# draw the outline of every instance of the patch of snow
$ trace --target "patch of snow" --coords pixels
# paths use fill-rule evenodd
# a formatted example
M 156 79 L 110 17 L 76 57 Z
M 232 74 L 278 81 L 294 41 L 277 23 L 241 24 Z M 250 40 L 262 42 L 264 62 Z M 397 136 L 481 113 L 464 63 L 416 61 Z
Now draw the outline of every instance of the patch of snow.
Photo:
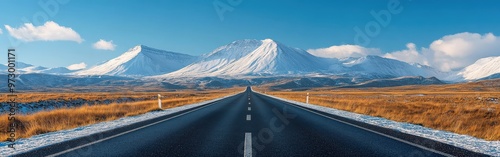
M 374 125 L 392 129 L 405 133 L 414 135 L 434 140 L 451 145 L 473 151 L 493 156 L 500 156 L 500 141 L 487 141 L 483 139 L 478 138 L 467 135 L 463 135 L 446 131 L 438 130 L 433 129 L 421 126 L 408 123 L 398 122 L 390 120 L 384 118 L 376 117 L 354 113 L 316 105 L 308 104 L 291 100 L 285 99 L 270 95 L 265 94 L 258 92 L 261 94 L 277 99 L 298 105 L 304 107 L 317 110 L 331 114 L 336 115 L 347 118 Z
M 45 133 L 47 134 L 36 135 L 29 138 L 18 139 L 15 143 L 15 149 L 9 148 L 8 145 L 11 142 L 0 142 L 0 156 L 8 156 L 25 152 L 38 148 L 73 139 L 87 136 L 92 134 L 106 131 L 125 126 L 133 124 L 139 122 L 163 116 L 176 113 L 185 110 L 200 106 L 213 102 L 229 97 L 236 95 L 236 94 L 227 96 L 220 98 L 202 102 L 168 109 L 161 111 L 149 112 L 141 115 L 121 118 L 117 120 L 99 123 L 67 130 L 63 130 L 55 132 Z

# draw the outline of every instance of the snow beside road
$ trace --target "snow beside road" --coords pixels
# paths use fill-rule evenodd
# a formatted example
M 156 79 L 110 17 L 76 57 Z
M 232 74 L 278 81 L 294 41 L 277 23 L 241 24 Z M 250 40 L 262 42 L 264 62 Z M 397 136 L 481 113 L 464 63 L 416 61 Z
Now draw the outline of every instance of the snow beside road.
M 321 111 L 331 114 L 340 116 L 352 119 L 366 123 L 379 126 L 396 130 L 406 133 L 423 137 L 462 148 L 481 153 L 493 156 L 500 156 L 500 141 L 487 141 L 483 139 L 478 138 L 466 135 L 463 135 L 446 131 L 438 130 L 433 129 L 413 124 L 393 121 L 383 118 L 370 116 L 349 112 L 321 106 L 317 105 L 313 105 L 304 103 L 281 98 L 261 93 L 261 94 L 284 101 L 302 106 L 304 107 Z
M 9 148 L 8 145 L 11 142 L 0 142 L 0 156 L 8 156 L 25 152 L 41 147 L 73 139 L 87 136 L 96 133 L 110 130 L 143 121 L 166 115 L 172 114 L 178 112 L 200 106 L 209 103 L 223 99 L 235 95 L 231 95 L 225 97 L 193 104 L 168 109 L 161 111 L 150 112 L 142 115 L 121 118 L 117 120 L 99 123 L 67 130 L 64 130 L 33 136 L 30 138 L 18 139 L 16 142 L 15 149 Z

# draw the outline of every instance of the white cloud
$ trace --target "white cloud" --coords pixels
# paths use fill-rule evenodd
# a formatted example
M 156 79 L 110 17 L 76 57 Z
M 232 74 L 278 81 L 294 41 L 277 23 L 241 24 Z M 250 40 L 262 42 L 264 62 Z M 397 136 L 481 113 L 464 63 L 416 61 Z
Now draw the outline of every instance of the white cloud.
M 3 34 L 1 27 L 0 29 L 0 34 Z
M 52 21 L 47 21 L 44 25 L 40 26 L 35 26 L 31 23 L 26 23 L 22 26 L 18 28 L 13 28 L 9 25 L 5 25 L 6 30 L 8 31 L 11 36 L 22 41 L 30 42 L 33 41 L 74 41 L 79 43 L 83 42 L 83 40 L 78 33 L 71 28 L 62 26 Z
M 77 64 L 73 64 L 67 67 L 66 68 L 70 70 L 78 70 L 85 69 L 87 66 L 87 64 L 83 62 Z
M 381 51 L 379 49 L 373 48 L 366 48 L 361 46 L 355 45 L 342 45 L 338 46 L 332 46 L 327 48 L 313 49 L 306 50 L 310 53 L 316 56 L 328 58 L 336 58 L 355 57 L 360 57 L 368 55 L 381 55 Z
M 100 39 L 100 40 L 93 44 L 93 48 L 103 50 L 111 50 L 111 51 L 115 50 L 116 45 L 114 45 L 112 40 L 108 41 L 106 41 L 102 39 Z
M 500 56 L 500 39 L 495 36 L 491 33 L 488 33 L 483 35 L 475 33 L 471 33 L 465 32 L 466 33 L 461 33 L 447 36 L 435 41 L 431 44 L 429 49 L 434 55 L 433 57 L 434 65 L 445 71 L 464 67 L 473 63 L 477 60 L 481 58 L 492 56 Z
M 382 56 L 386 58 L 394 59 L 402 61 L 409 63 L 418 63 L 424 65 L 430 66 L 430 64 L 428 60 L 424 55 L 419 53 L 416 48 L 416 45 L 413 43 L 409 43 L 406 45 L 407 49 L 405 50 L 403 50 L 385 54 Z
M 414 62 L 429 65 L 442 71 L 448 71 L 460 69 L 473 63 L 479 59 L 492 56 L 500 56 L 500 39 L 492 33 L 488 33 L 483 35 L 476 33 L 463 32 L 465 33 L 461 33 L 445 36 L 432 42 L 429 48 L 422 48 L 419 53 L 415 47 L 408 46 L 408 50 L 398 51 L 383 55 L 386 57 L 408 62 Z

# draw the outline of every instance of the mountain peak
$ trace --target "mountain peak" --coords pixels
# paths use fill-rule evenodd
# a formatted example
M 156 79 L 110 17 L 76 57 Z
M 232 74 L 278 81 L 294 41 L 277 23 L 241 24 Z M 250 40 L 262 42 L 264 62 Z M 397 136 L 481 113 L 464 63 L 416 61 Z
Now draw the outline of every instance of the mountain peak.
M 262 45 L 262 41 L 253 39 L 244 39 L 242 40 L 237 40 L 232 42 L 228 44 L 217 48 L 213 51 L 207 54 L 204 54 L 205 58 L 210 60 L 213 59 L 221 59 L 221 57 L 230 60 L 235 58 L 239 58 L 249 53 L 259 46 Z
M 259 40 L 253 39 L 243 39 L 241 40 L 237 40 L 232 42 L 231 44 L 240 43 L 252 43 L 259 42 Z
M 254 45 L 258 44 L 259 45 L 267 43 L 276 43 L 278 42 L 272 39 L 268 38 L 266 39 L 261 40 L 253 39 L 248 39 L 236 40 L 232 42 L 231 43 L 224 46 L 221 47 L 224 47 L 230 46 L 247 45 Z
M 135 56 L 142 54 L 147 55 L 155 55 L 153 54 L 160 55 L 181 55 L 190 56 L 188 55 L 175 52 L 167 51 L 151 47 L 142 44 L 138 44 L 140 45 L 137 45 L 132 48 L 131 48 L 123 54 L 121 55 L 129 56 L 129 58 Z
M 34 66 L 31 64 L 26 63 L 19 61 L 16 62 L 16 67 L 19 68 L 24 68 Z
M 172 73 L 161 76 L 160 77 L 213 76 L 231 76 L 254 75 L 289 74 L 294 74 L 307 72 L 311 71 L 315 72 L 328 69 L 328 63 L 324 63 L 322 59 L 314 56 L 301 49 L 289 47 L 283 44 L 281 44 L 271 39 L 258 40 L 252 39 L 247 39 L 245 40 L 239 40 L 218 48 L 206 55 L 199 61 L 186 67 Z
M 147 76 L 163 74 L 177 70 L 195 61 L 197 57 L 192 56 L 153 48 L 141 44 L 130 49 L 126 52 L 121 55 L 102 64 L 91 68 L 86 70 L 76 72 L 76 74 L 81 75 L 115 75 L 138 76 Z
M 272 39 L 268 38 L 263 40 L 261 41 L 263 42 L 276 42 Z
M 139 50 L 140 51 L 144 49 L 155 49 L 142 44 L 138 44 L 140 45 L 137 45 L 127 51 L 132 51 Z
M 376 55 L 367 55 L 363 58 L 372 59 L 384 59 L 386 58 Z

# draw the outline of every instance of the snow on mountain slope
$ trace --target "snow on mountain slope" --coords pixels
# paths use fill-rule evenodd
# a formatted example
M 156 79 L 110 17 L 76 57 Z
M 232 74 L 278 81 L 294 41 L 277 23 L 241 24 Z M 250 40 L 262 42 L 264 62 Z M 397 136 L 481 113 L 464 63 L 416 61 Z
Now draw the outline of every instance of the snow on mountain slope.
M 381 56 L 377 56 L 367 55 L 369 56 L 362 57 L 355 59 L 343 59 L 343 66 L 348 67 L 349 71 L 355 73 L 371 74 L 382 75 L 386 75 L 395 77 L 408 76 L 436 77 L 441 78 L 447 75 L 447 74 L 439 71 L 431 67 L 423 65 L 417 64 L 411 64 L 404 62 L 392 59 L 380 57 Z
M 269 75 L 292 74 L 318 72 L 319 71 L 328 69 L 329 65 L 325 62 L 330 59 L 321 58 L 314 56 L 303 50 L 289 47 L 270 39 L 266 39 L 261 41 L 255 40 L 240 40 L 219 48 L 207 55 L 201 60 L 177 71 L 164 75 L 158 77 L 194 77 L 217 76 L 229 76 L 252 75 Z
M 329 64 L 325 64 L 325 60 L 312 55 L 305 51 L 304 50 L 288 47 L 280 43 L 274 41 L 270 39 L 262 40 L 263 44 L 256 49 L 251 53 L 243 57 L 235 62 L 220 70 L 219 73 L 214 73 L 220 75 L 244 75 L 253 74 L 251 75 L 260 74 L 289 74 L 306 73 L 317 72 L 320 70 L 326 70 Z
M 500 73 L 500 56 L 496 56 L 498 57 L 491 57 L 483 58 L 478 60 L 474 63 L 473 64 L 466 67 L 457 74 L 457 75 L 465 80 L 475 80 L 490 76 L 491 75 L 495 74 Z
M 243 40 L 235 41 L 227 45 L 219 47 L 212 52 L 201 56 L 201 60 L 186 67 L 182 68 L 182 69 L 172 73 L 171 76 L 175 75 L 182 76 L 187 75 L 205 74 L 215 72 L 220 69 L 229 64 L 233 63 L 237 60 L 242 58 L 242 57 L 247 55 L 260 46 L 262 42 L 258 40 L 251 40 Z
M 23 71 L 25 73 L 38 73 L 43 72 L 43 71 L 48 69 L 49 68 L 38 66 L 29 66 L 31 67 L 27 67 L 25 68 L 19 69 L 19 71 Z
M 41 73 L 50 74 L 56 74 L 54 75 L 63 74 L 67 74 L 73 72 L 77 71 L 75 70 L 70 70 L 64 67 L 50 68 L 43 67 L 41 66 L 37 66 L 29 64 L 22 62 L 16 62 L 16 73 L 21 74 Z M 1 72 L 0 73 L 4 74 L 7 73 L 7 69 L 8 67 L 6 65 L 0 64 L 0 68 Z
M 45 67 L 39 66 L 37 66 L 29 64 L 22 62 L 17 61 L 15 65 L 16 71 L 18 73 L 24 73 L 22 74 L 29 73 L 41 73 L 45 70 L 50 69 Z
M 81 75 L 109 75 L 132 76 L 147 76 L 163 74 L 171 72 L 179 69 L 195 61 L 198 58 L 193 56 L 178 53 L 155 49 L 143 45 L 139 45 L 130 49 L 119 57 L 110 60 L 100 65 L 98 65 L 89 69 L 76 72 L 74 74 Z

